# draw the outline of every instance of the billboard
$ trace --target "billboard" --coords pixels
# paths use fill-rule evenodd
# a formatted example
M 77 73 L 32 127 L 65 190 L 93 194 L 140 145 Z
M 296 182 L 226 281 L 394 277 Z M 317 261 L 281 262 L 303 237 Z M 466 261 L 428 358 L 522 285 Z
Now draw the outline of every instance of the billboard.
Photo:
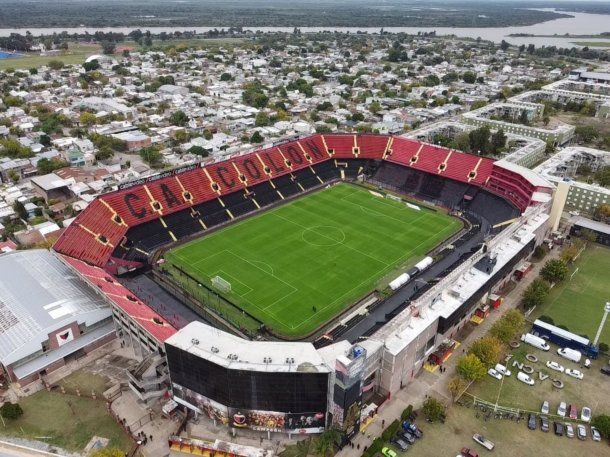
M 174 396 L 176 401 L 221 424 L 236 428 L 246 428 L 259 431 L 308 434 L 313 433 L 320 433 L 324 430 L 326 417 L 323 411 L 311 413 L 285 413 L 281 412 L 243 409 L 225 406 L 207 397 L 175 383 L 172 383 Z

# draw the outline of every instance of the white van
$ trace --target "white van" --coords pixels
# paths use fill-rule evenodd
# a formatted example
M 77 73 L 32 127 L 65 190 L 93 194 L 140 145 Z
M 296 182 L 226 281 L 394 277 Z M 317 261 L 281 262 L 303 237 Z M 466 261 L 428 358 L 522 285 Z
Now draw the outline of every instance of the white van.
M 534 380 L 526 374 L 520 371 L 517 376 L 517 379 L 524 383 L 529 385 L 532 386 L 534 385 Z
M 558 354 L 563 357 L 574 362 L 579 363 L 582 357 L 582 353 L 578 351 L 570 348 L 561 348 L 557 350 Z
M 507 369 L 508 368 L 503 365 L 498 363 L 495 367 L 495 370 L 504 376 L 510 377 L 511 375 L 511 371 Z
M 550 346 L 545 340 L 532 334 L 528 333 L 521 336 L 521 341 L 522 341 L 541 350 L 548 351 L 550 350 Z

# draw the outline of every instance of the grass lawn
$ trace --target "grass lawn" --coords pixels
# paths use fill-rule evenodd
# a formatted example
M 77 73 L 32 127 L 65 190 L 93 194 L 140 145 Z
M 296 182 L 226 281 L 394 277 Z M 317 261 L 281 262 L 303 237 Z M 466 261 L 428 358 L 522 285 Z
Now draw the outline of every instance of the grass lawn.
M 57 55 L 47 56 L 41 56 L 38 54 L 29 54 L 23 57 L 6 59 L 0 59 L 0 70 L 6 70 L 7 68 L 22 69 L 37 68 L 47 64 L 50 60 L 57 60 L 61 61 L 65 64 L 81 64 L 91 55 L 100 53 L 101 46 L 94 44 L 69 43 L 69 50 Z
M 590 48 L 591 47 L 595 47 L 610 48 L 610 41 L 603 42 L 601 41 L 577 41 L 572 43 L 574 43 L 574 44 L 585 47 L 586 46 Z
M 210 285 L 212 277 L 219 276 L 231 283 L 231 291 L 221 293 L 277 332 L 290 337 L 302 337 L 311 333 L 375 287 L 394 270 L 410 267 L 440 242 L 458 231 L 462 225 L 461 221 L 438 212 L 410 209 L 403 203 L 374 196 L 364 188 L 342 184 L 312 194 L 245 220 L 168 252 L 165 260 L 181 267 L 202 282 Z
M 110 439 L 110 447 L 118 447 L 126 451 L 131 447 L 130 439 L 123 431 L 107 411 L 104 401 L 65 395 L 53 392 L 42 391 L 19 401 L 25 413 L 17 421 L 7 421 L 5 428 L 0 423 L 0 435 L 18 437 L 37 440 L 75 452 L 82 450 L 92 437 L 96 435 Z
M 610 249 L 600 245 L 592 244 L 584 251 L 576 262 L 571 268 L 570 275 L 579 268 L 572 278 L 557 286 L 551 291 L 549 303 L 536 312 L 536 316 L 545 315 L 551 317 L 556 325 L 563 325 L 576 334 L 585 335 L 593 341 L 603 315 L 603 305 L 609 300 L 608 289 L 608 281 L 610 277 Z M 599 341 L 610 345 L 610 323 L 607 322 Z

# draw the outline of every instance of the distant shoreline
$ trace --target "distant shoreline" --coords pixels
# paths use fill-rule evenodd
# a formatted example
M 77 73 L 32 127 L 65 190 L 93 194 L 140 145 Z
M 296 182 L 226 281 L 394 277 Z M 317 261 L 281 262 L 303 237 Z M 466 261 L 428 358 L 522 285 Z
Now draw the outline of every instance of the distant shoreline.
M 539 38 L 566 38 L 585 39 L 589 38 L 602 39 L 606 39 L 610 40 L 610 32 L 605 32 L 600 34 L 568 34 L 570 33 L 562 34 L 536 34 L 520 33 L 516 33 L 508 34 L 507 37 L 524 38 L 534 37 Z

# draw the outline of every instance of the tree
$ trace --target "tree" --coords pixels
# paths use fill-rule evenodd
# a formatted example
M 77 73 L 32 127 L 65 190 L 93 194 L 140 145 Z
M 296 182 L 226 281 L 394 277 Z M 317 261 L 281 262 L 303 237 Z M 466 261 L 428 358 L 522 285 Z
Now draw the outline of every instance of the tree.
M 89 454 L 90 457 L 124 457 L 125 453 L 120 449 L 116 448 L 105 448 L 101 449 L 98 449 Z
M 484 155 L 489 151 L 490 147 L 490 128 L 487 126 L 483 126 L 479 128 L 474 130 L 468 133 L 469 137 L 471 151 L 480 154 Z
M 335 427 L 331 427 L 318 436 L 314 447 L 316 455 L 320 457 L 325 457 L 334 455 L 337 447 L 340 445 L 342 436 L 341 432 Z
M 520 331 L 524 324 L 525 320 L 522 314 L 516 310 L 511 310 L 506 312 L 503 316 L 494 323 L 490 330 L 489 334 L 493 336 L 503 343 L 508 344 L 513 338 L 518 331 Z
M 597 236 L 596 232 L 590 229 L 582 229 L 580 232 L 580 237 L 586 241 L 588 242 L 592 242 L 592 243 L 597 241 Z
M 255 120 L 255 126 L 257 127 L 261 127 L 269 125 L 269 117 L 265 112 L 261 111 L 257 113 Z
M 142 159 L 147 163 L 153 167 L 157 167 L 161 165 L 162 161 L 162 156 L 159 150 L 155 147 L 151 146 L 152 147 L 142 148 L 140 151 L 140 155 Z
M 466 388 L 467 384 L 463 378 L 456 376 L 451 379 L 448 385 L 448 389 L 454 401 L 463 393 Z
M 596 172 L 594 176 L 594 180 L 600 185 L 606 187 L 610 186 L 610 166 L 605 166 L 603 167 L 602 167 Z
M 0 409 L 0 415 L 4 418 L 12 420 L 18 419 L 23 413 L 21 406 L 17 403 L 5 402 Z
M 550 283 L 554 283 L 562 281 L 567 277 L 568 273 L 568 269 L 566 264 L 564 261 L 557 259 L 552 259 L 547 261 L 539 274 Z
M 503 130 L 504 129 L 498 129 L 491 137 L 491 148 L 492 152 L 497 153 L 501 151 L 505 146 L 507 138 Z
M 179 110 L 178 110 L 171 115 L 169 120 L 173 125 L 180 126 L 184 126 L 188 123 L 189 119 L 189 118 L 183 111 Z
M 466 71 L 462 76 L 463 81 L 469 84 L 474 84 L 476 81 L 476 75 L 475 73 L 471 71 Z
M 382 109 L 381 105 L 378 101 L 374 100 L 369 106 L 369 111 L 374 114 L 377 114 Z
M 28 158 L 33 156 L 31 149 L 24 146 L 18 141 L 13 138 L 8 138 L 0 140 L 0 156 L 4 156 L 12 158 Z
M 93 125 L 97 122 L 97 118 L 95 114 L 88 112 L 84 112 L 79 116 L 79 120 L 80 124 L 89 127 Z
M 486 336 L 475 341 L 471 346 L 468 353 L 477 356 L 482 363 L 488 368 L 494 366 L 497 362 L 503 350 L 502 343 L 496 338 L 492 336 Z
M 583 125 L 575 127 L 575 134 L 580 141 L 586 142 L 590 142 L 598 137 L 599 133 L 597 129 L 593 126 L 589 125 Z
M 550 290 L 549 284 L 545 281 L 541 279 L 537 278 L 525 289 L 522 299 L 522 303 L 526 309 L 530 309 L 534 307 L 538 307 L 544 304 L 548 297 Z
M 593 417 L 591 425 L 597 428 L 602 436 L 608 440 L 610 437 L 610 416 L 606 415 L 600 415 Z
M 111 55 L 115 53 L 116 49 L 116 43 L 115 43 L 111 41 L 103 41 L 100 43 L 104 54 L 109 55 Z
M 259 131 L 255 131 L 253 135 L 251 136 L 249 141 L 254 144 L 258 144 L 263 142 L 264 141 L 264 137 L 261 135 Z
M 230 73 L 226 73 L 226 72 L 222 74 L 221 75 L 220 80 L 223 81 L 231 81 L 232 79 L 232 77 Z
M 462 356 L 457 362 L 456 368 L 458 373 L 461 377 L 467 381 L 476 381 L 482 379 L 485 375 L 487 370 L 484 364 L 480 361 L 476 355 L 472 354 L 467 354 L 469 355 Z
M 49 159 L 45 158 L 41 158 L 37 163 L 37 169 L 40 174 L 47 174 L 52 172 L 55 170 L 69 166 L 68 162 L 57 158 Z
M 430 397 L 425 400 L 423 404 L 422 411 L 427 420 L 431 422 L 436 422 L 442 419 L 445 409 L 443 404 L 438 400 L 432 397 Z
M 503 51 L 507 51 L 509 49 L 510 45 L 509 43 L 504 40 L 502 40 L 500 45 L 500 49 Z
M 99 69 L 100 67 L 99 61 L 97 59 L 93 59 L 93 60 L 83 63 L 83 67 L 86 72 L 91 72 Z
M 204 139 L 208 140 L 208 141 L 212 139 L 213 137 L 213 135 L 211 131 L 207 129 L 206 128 L 203 132 L 203 135 Z
M 546 155 L 551 155 L 555 153 L 556 149 L 556 147 L 552 139 L 548 139 L 546 142 L 545 151 L 544 151 Z
M 210 154 L 203 147 L 195 145 L 188 149 L 188 153 L 201 156 L 206 157 Z
M 594 214 L 594 218 L 599 221 L 606 222 L 610 221 L 610 204 L 602 204 L 595 209 Z
M 58 60 L 50 60 L 47 64 L 48 67 L 53 70 L 59 70 L 63 68 L 64 67 L 64 63 L 62 61 Z

